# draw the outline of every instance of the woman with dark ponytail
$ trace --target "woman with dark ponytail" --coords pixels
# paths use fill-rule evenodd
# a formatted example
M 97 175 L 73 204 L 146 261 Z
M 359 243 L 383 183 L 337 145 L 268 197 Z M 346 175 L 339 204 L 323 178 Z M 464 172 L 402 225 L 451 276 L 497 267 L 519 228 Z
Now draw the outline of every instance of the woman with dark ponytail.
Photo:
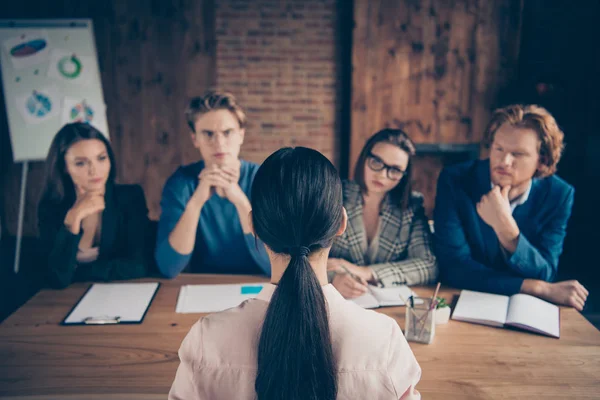
M 246 301 L 237 307 L 205 317 L 195 324 L 183 342 L 179 352 L 181 362 L 168 399 L 275 399 L 298 400 L 368 399 L 417 399 L 421 397 L 414 388 L 420 377 L 420 368 L 396 322 L 385 315 L 366 310 L 344 299 L 331 284 L 327 284 L 327 258 L 334 239 L 346 229 L 347 216 L 342 204 L 342 186 L 335 167 L 322 155 L 315 150 L 300 147 L 281 149 L 267 158 L 256 174 L 251 193 L 252 223 L 255 234 L 265 244 L 272 266 L 271 284 L 265 286 L 256 299 Z

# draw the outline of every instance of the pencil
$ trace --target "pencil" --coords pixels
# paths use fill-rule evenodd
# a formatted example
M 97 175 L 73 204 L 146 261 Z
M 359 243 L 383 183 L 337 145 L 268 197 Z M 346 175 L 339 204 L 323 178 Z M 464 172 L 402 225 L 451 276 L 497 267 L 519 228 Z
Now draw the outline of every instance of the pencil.
M 437 295 L 439 291 L 441 284 L 441 282 L 438 282 L 434 293 L 431 299 L 430 309 L 433 309 L 434 307 L 434 302 L 437 297 Z
M 403 294 L 399 294 L 400 299 L 403 301 L 406 306 L 410 305 L 409 304 L 407 300 L 401 295 Z
M 422 325 L 418 335 L 420 338 L 427 322 L 428 313 L 433 311 L 435 307 L 435 303 L 434 302 L 436 298 L 440 288 L 441 284 L 439 281 L 437 285 L 431 300 L 429 309 L 425 315 L 427 317 L 422 321 Z

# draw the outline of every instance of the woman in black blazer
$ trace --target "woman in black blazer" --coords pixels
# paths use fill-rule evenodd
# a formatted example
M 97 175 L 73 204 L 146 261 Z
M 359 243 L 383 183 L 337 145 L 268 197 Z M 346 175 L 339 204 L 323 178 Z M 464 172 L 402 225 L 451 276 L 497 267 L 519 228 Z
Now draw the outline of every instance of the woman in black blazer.
M 145 240 L 149 222 L 147 216 L 148 212 L 143 191 L 139 185 L 115 185 L 115 164 L 113 152 L 107 139 L 92 126 L 84 123 L 72 123 L 64 126 L 56 135 L 51 145 L 47 159 L 47 171 L 46 186 L 38 208 L 38 222 L 41 242 L 47 262 L 48 282 L 52 287 L 64 288 L 74 281 L 129 279 L 146 276 L 147 270 Z

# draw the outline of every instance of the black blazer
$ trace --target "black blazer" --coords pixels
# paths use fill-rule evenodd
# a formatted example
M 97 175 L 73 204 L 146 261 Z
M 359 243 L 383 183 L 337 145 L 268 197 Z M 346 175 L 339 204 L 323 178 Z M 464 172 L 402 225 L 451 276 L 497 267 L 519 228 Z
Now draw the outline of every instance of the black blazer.
M 64 288 L 74 281 L 103 281 L 138 278 L 147 275 L 147 261 L 146 241 L 149 224 L 148 213 L 143 190 L 139 185 L 126 185 L 108 184 L 105 196 L 105 209 L 102 216 L 102 226 L 98 260 L 80 265 L 76 259 L 79 242 L 82 236 L 82 231 L 77 235 L 72 234 L 64 225 L 64 217 L 74 203 L 74 199 L 66 199 L 60 204 L 48 201 L 41 201 L 38 208 L 38 223 L 42 250 L 47 263 L 47 279 L 50 286 L 58 288 Z

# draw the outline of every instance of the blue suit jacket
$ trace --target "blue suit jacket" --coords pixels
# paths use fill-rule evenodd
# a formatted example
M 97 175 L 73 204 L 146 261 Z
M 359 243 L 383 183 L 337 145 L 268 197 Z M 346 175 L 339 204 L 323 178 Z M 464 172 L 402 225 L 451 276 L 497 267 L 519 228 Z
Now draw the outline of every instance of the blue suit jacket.
M 445 168 L 439 176 L 434 214 L 434 246 L 442 278 L 446 283 L 454 287 L 510 295 L 518 293 L 525 278 L 553 281 L 557 274 L 558 264 L 574 199 L 574 188 L 557 176 L 533 180 L 529 197 L 525 203 L 516 207 L 513 214 L 521 233 L 519 237 L 516 251 L 511 255 L 502 251 L 494 230 L 479 217 L 476 207 L 482 196 L 491 190 L 489 160 L 478 160 L 463 163 Z

